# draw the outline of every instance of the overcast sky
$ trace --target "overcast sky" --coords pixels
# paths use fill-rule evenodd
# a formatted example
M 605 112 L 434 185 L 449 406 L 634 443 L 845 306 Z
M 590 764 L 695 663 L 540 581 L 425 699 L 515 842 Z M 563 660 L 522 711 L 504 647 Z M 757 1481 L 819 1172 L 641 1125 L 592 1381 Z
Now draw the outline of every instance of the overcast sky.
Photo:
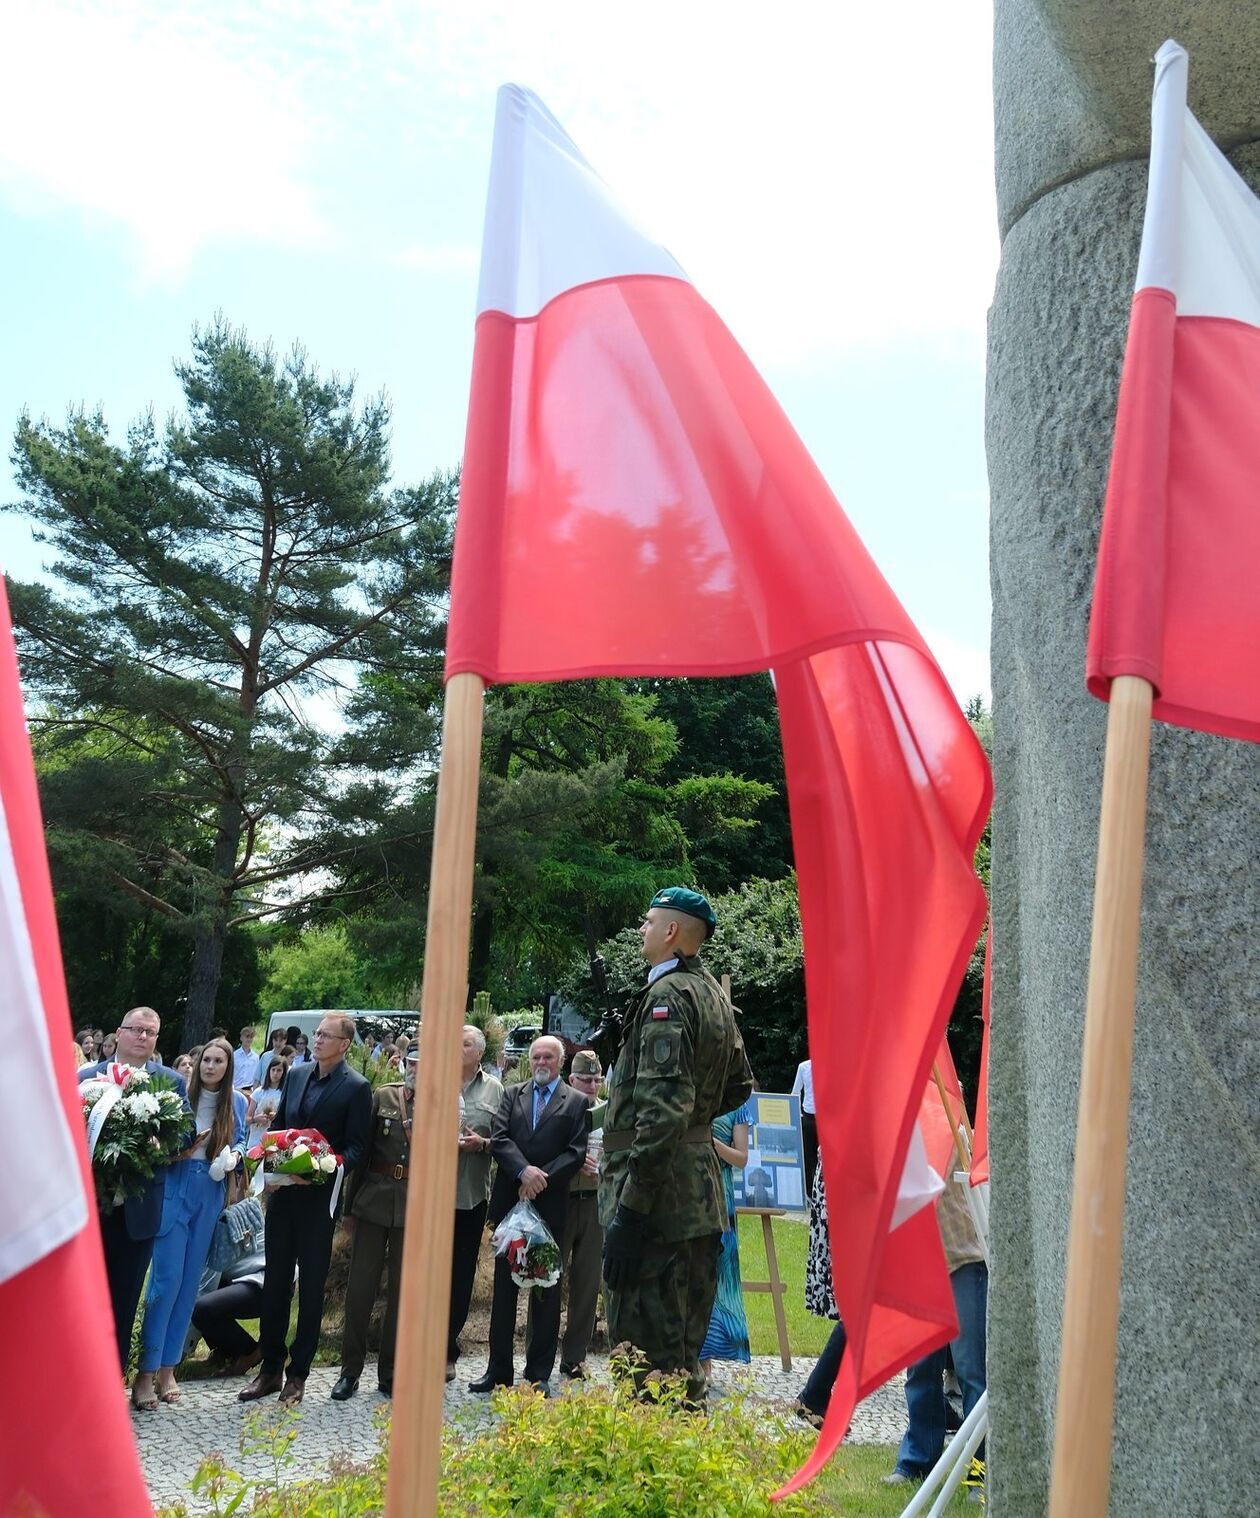
M 283 349 L 300 340 L 321 367 L 357 375 L 364 395 L 384 388 L 392 399 L 395 479 L 402 484 L 458 463 L 462 448 L 481 228 L 496 87 L 511 79 L 536 89 L 637 220 L 670 248 L 761 369 L 961 696 L 988 692 L 987 488 L 983 454 L 984 327 L 997 261 L 992 159 L 989 3 L 856 6 L 841 0 L 780 6 L 644 1 L 632 8 L 586 3 L 224 0 L 199 5 L 148 0 L 6 0 L 0 20 L 0 425 L 9 439 L 21 408 L 61 422 L 69 405 L 101 406 L 116 436 L 151 403 L 162 417 L 179 401 L 170 366 L 215 311 Z M 0 517 L 0 565 L 20 578 L 38 572 L 40 552 L 19 520 Z M 3 499 L 18 498 L 6 470 Z

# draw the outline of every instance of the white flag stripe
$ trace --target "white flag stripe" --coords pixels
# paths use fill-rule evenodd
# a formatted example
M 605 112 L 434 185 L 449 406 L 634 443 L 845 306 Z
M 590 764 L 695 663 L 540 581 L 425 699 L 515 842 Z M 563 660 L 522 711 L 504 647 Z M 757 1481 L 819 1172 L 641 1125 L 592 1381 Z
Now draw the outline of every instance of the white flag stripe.
M 1186 106 L 1188 56 L 1178 44 L 1169 40 L 1158 50 L 1152 109 L 1152 139 L 1149 187 L 1136 289 L 1159 288 L 1174 293 L 1178 315 L 1234 319 L 1260 328 L 1260 203 Z
M 493 144 L 477 311 L 495 310 L 517 318 L 534 317 L 551 300 L 571 288 L 619 276 L 651 274 L 686 279 L 686 275 L 670 254 L 636 225 L 542 101 L 530 91 L 511 83 L 499 89 Z
M 944 1189 L 945 1183 L 930 1164 L 920 1128 L 917 1121 L 913 1128 L 890 1225 L 890 1232 L 895 1229 L 925 1207 L 932 1204 Z
M 0 1283 L 10 1279 L 71 1239 L 87 1223 L 89 1211 L 75 1148 L 77 1140 L 69 1131 L 52 1067 L 47 1028 L 3 803 L 0 798 L 0 986 L 4 987 L 5 1035 L 3 1097 L 0 1101 L 0 1151 L 8 1156 L 7 1173 L 19 1183 L 6 1189 L 4 1210 L 0 1213 Z

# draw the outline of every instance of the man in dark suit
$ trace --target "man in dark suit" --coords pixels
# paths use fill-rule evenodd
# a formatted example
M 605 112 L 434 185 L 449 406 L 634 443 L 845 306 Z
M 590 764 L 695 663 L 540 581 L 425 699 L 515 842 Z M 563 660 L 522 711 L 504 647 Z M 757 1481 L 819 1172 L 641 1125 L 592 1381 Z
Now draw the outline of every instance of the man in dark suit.
M 306 1378 L 317 1347 L 335 1224 L 330 1208 L 330 1186 L 300 1182 L 272 1191 L 268 1204 L 265 1237 L 266 1262 L 259 1339 L 262 1361 L 258 1375 L 238 1396 L 246 1403 L 281 1391 L 281 1401 L 292 1405 L 302 1401 Z M 344 1060 L 354 1034 L 353 1020 L 341 1013 L 325 1013 L 314 1036 L 315 1060 L 291 1067 L 272 1129 L 316 1128 L 342 1158 L 346 1174 L 356 1169 L 371 1133 L 372 1096 L 370 1084 Z M 288 1347 L 288 1376 L 285 1380 L 286 1342 L 295 1267 L 298 1272 L 298 1319 L 292 1345 Z
M 557 1241 L 563 1237 L 570 1181 L 584 1162 L 589 1125 L 589 1109 L 586 1097 L 559 1078 L 565 1050 L 559 1038 L 544 1035 L 530 1046 L 531 1080 L 506 1089 L 491 1131 L 491 1149 L 498 1166 L 488 1208 L 488 1220 L 493 1226 L 503 1219 L 519 1199 L 531 1201 Z M 511 1385 L 514 1377 L 513 1349 L 518 1293 L 505 1255 L 496 1258 L 489 1341 L 489 1365 L 483 1378 L 470 1384 L 470 1391 L 485 1394 L 500 1385 Z M 528 1344 L 524 1378 L 548 1396 L 558 1339 L 561 1309 L 561 1283 L 545 1290 L 535 1288 L 533 1333 Z
M 133 1327 L 142 1288 L 161 1221 L 164 1189 L 163 1174 L 160 1169 L 141 1193 L 100 1214 L 101 1233 L 121 1367 L 125 1374 L 130 1351 Z M 187 1092 L 183 1077 L 153 1058 L 160 1029 L 160 1017 L 153 1008 L 141 1006 L 126 1013 L 115 1033 L 116 1046 L 113 1058 L 81 1067 L 77 1073 L 80 1082 L 106 1074 L 112 1064 L 129 1065 L 171 1078 L 187 1105 Z M 195 1137 L 190 1126 L 189 1143 Z

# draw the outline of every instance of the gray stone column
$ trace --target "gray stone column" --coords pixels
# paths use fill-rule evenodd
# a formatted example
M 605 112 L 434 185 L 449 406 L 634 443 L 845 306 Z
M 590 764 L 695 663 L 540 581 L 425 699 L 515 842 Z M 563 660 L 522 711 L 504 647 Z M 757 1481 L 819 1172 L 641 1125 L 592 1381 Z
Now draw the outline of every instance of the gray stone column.
M 998 194 L 1004 248 L 991 319 L 986 432 L 992 500 L 993 673 L 996 794 L 992 875 L 995 923 L 991 1074 L 993 1256 L 990 1304 L 990 1512 L 997 1518 L 1043 1518 L 1047 1500 L 1106 708 L 1084 691 L 1085 641 L 1114 410 L 1145 199 L 1152 53 L 1170 35 L 1190 52 L 1189 104 L 1253 186 L 1260 185 L 1260 8 L 1217 0 L 1190 5 L 1147 0 L 996 0 L 995 79 Z M 1260 1268 L 1260 747 L 1155 725 L 1130 1138 L 1111 1507 L 1112 1518 L 1260 1512 Z

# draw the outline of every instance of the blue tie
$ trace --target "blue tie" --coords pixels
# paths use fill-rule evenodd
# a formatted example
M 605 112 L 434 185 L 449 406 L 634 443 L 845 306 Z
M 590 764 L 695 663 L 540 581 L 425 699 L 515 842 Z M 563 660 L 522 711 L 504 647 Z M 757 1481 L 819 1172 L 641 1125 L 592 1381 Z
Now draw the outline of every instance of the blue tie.
M 534 1126 L 536 1128 L 550 1096 L 550 1089 L 546 1087 L 539 1088 L 535 1087 L 535 1099 Z

